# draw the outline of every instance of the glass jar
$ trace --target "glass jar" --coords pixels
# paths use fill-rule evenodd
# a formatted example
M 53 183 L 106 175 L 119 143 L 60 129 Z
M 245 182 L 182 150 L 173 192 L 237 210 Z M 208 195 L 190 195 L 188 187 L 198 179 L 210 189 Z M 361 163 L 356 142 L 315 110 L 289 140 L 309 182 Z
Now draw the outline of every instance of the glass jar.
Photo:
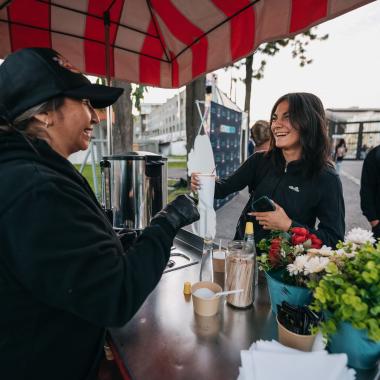
M 229 295 L 226 298 L 227 303 L 238 308 L 245 308 L 251 306 L 254 300 L 255 290 L 254 274 L 255 276 L 255 258 L 254 251 L 245 245 L 244 241 L 232 241 L 228 243 L 228 248 L 226 254 L 225 288 L 225 290 L 232 290 L 243 289 L 243 292 Z
M 202 253 L 200 273 L 199 277 L 199 281 L 203 281 L 214 282 L 213 263 L 213 241 L 212 237 L 206 236 L 204 239 L 203 245 L 203 249 Z

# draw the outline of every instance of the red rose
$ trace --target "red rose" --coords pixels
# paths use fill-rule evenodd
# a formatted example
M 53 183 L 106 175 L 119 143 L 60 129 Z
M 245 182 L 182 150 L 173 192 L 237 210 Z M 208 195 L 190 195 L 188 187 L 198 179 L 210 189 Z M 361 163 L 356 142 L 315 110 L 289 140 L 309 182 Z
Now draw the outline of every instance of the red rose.
M 315 234 L 310 234 L 309 233 L 308 238 L 310 238 L 313 243 L 315 239 L 319 239 L 318 238 Z
M 292 244 L 294 245 L 298 245 L 302 244 L 307 240 L 307 236 L 305 235 L 293 235 L 292 238 Z
M 270 249 L 268 257 L 272 267 L 275 268 L 280 263 L 281 257 L 278 249 Z
M 295 227 L 291 229 L 291 232 L 294 234 L 299 235 L 306 236 L 308 233 L 307 229 L 300 227 Z
M 274 248 L 279 249 L 281 244 L 281 240 L 280 238 L 276 238 L 272 240 L 271 243 L 271 248 Z
M 323 243 L 320 239 L 316 238 L 313 242 L 312 240 L 312 244 L 311 247 L 313 248 L 320 249 L 322 247 Z
M 270 262 L 272 267 L 275 267 L 279 265 L 281 259 L 280 252 L 281 243 L 282 239 L 280 238 L 275 238 L 273 239 L 272 239 L 270 248 L 268 256 Z

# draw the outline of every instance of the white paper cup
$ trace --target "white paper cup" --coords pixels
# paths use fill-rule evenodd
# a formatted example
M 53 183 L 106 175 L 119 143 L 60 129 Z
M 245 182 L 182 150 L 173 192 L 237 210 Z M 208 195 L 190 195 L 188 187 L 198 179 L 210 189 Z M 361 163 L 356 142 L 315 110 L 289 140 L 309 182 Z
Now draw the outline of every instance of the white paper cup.
M 199 201 L 200 205 L 206 208 L 213 208 L 214 197 L 215 189 L 215 175 L 213 174 L 198 174 L 199 183 L 200 187 L 198 191 Z
M 217 314 L 221 297 L 219 296 L 215 296 L 211 298 L 207 298 L 199 297 L 193 294 L 199 289 L 202 288 L 206 288 L 211 290 L 215 293 L 222 291 L 222 288 L 218 284 L 204 281 L 193 284 L 192 289 L 191 287 L 192 293 L 193 307 L 195 313 L 201 316 L 212 316 Z
M 198 191 L 198 196 L 199 202 L 197 207 L 200 214 L 200 218 L 199 221 L 193 223 L 192 226 L 193 232 L 197 235 L 202 237 L 209 236 L 215 237 L 216 221 L 216 217 L 215 212 L 213 208 L 215 187 L 215 174 L 197 174 L 200 183 L 200 187 Z

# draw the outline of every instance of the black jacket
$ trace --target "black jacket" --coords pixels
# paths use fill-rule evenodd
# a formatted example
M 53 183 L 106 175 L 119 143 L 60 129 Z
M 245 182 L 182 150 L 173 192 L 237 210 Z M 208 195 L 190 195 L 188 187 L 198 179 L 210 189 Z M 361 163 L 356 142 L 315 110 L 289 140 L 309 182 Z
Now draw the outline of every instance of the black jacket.
M 360 191 L 361 201 L 361 208 L 364 214 L 369 221 L 380 219 L 380 146 L 378 146 L 371 150 L 366 157 L 363 164 L 361 179 L 361 187 Z
M 310 178 L 303 174 L 303 166 L 301 161 L 290 162 L 286 169 L 284 161 L 282 167 L 275 166 L 270 154 L 257 153 L 249 157 L 229 178 L 216 181 L 215 198 L 223 198 L 229 194 L 244 189 L 247 185 L 255 200 L 264 195 L 266 195 L 280 205 L 293 222 L 293 226 L 304 226 L 319 237 L 325 245 L 334 247 L 339 240 L 343 240 L 345 231 L 345 209 L 341 182 L 339 177 L 332 167 L 325 167 L 318 176 Z M 255 240 L 258 242 L 269 235 L 269 231 L 264 230 L 255 220 Z M 319 220 L 318 229 L 315 228 L 317 218 Z
M 105 327 L 122 326 L 131 318 L 157 284 L 166 265 L 175 232 L 164 220 L 147 228 L 136 243 L 125 256 L 122 246 L 94 196 L 87 182 L 68 161 L 51 149 L 46 142 L 37 139 L 34 143 L 39 155 L 19 136 L 0 136 L 0 298 L 1 302 L 0 323 L 0 379 L 15 380 L 36 379 L 45 380 L 75 380 L 94 379 L 104 342 Z

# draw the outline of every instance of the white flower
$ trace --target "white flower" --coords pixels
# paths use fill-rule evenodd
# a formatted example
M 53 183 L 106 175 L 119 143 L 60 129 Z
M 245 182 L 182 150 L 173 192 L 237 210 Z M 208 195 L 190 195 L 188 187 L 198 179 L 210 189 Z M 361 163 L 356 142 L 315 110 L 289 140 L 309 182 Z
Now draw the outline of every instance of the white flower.
M 312 248 L 308 249 L 307 252 L 308 254 L 313 255 L 328 256 L 326 257 L 333 255 L 334 253 L 334 252 L 331 247 L 328 247 L 324 245 L 320 249 Z
M 331 256 L 334 252 L 331 247 L 330 247 L 323 245 L 322 248 L 320 248 L 319 252 L 321 256 Z
M 300 255 L 302 256 L 297 256 L 293 264 L 289 264 L 287 267 L 288 271 L 290 275 L 294 275 L 301 274 L 304 270 L 305 264 L 308 260 L 308 256 L 306 255 Z
M 355 256 L 356 254 L 355 250 L 357 245 L 353 244 L 354 251 L 352 252 L 347 252 L 342 248 L 335 251 L 336 255 L 339 256 L 345 256 L 349 258 L 351 258 Z M 351 247 L 349 250 L 350 250 L 353 248 Z
M 295 255 L 296 255 L 300 253 L 304 252 L 305 249 L 303 245 L 301 244 L 299 245 L 294 246 L 293 250 Z
M 284 250 L 282 249 L 281 248 L 280 254 L 284 259 L 286 256 L 286 254 Z
M 372 245 L 375 241 L 374 236 L 373 238 L 373 233 L 370 231 L 359 228 L 352 228 L 347 234 L 345 238 L 345 243 L 349 243 L 350 242 L 358 245 L 362 245 L 366 243 L 371 243 Z
M 307 275 L 313 273 L 317 273 L 322 271 L 326 268 L 330 261 L 329 258 L 325 257 L 320 257 L 316 256 L 314 257 L 310 257 L 308 261 L 305 263 L 304 268 L 304 273 Z

